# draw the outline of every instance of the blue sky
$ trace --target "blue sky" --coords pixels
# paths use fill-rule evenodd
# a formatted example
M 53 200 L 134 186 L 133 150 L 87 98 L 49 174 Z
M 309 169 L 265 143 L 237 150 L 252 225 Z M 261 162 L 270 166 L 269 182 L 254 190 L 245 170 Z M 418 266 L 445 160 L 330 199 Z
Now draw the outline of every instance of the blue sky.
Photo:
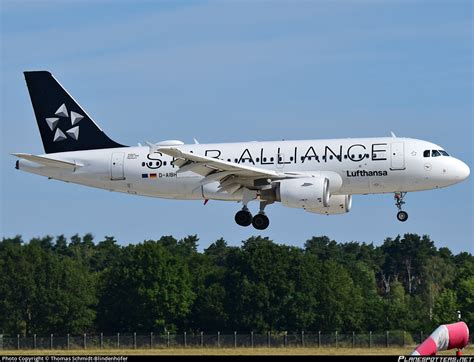
M 450 153 L 473 166 L 473 66 L 472 3 L 468 1 L 296 1 L 159 2 L 121 1 L 9 1 L 1 0 L 1 179 L 0 236 L 24 235 L 25 239 L 37 236 L 92 232 L 98 241 L 106 235 L 114 235 L 123 245 L 170 234 L 179 237 L 198 233 L 201 250 L 222 236 L 233 246 L 258 232 L 251 228 L 240 228 L 232 220 L 240 204 L 219 202 L 172 201 L 119 194 L 55 181 L 14 170 L 13 152 L 43 153 L 43 149 L 22 72 L 26 70 L 50 70 L 114 141 L 130 145 L 178 138 L 190 144 L 194 136 L 202 143 L 261 140 L 364 137 L 396 135 L 424 139 L 442 145 Z M 267 209 L 272 225 L 261 234 L 281 243 L 300 246 L 313 235 L 326 235 L 338 241 L 361 241 L 380 245 L 384 238 L 410 232 L 430 235 L 438 247 L 447 246 L 456 253 L 463 251 L 474 252 L 473 205 L 473 176 L 468 181 L 445 189 L 408 194 L 406 208 L 411 218 L 405 223 L 398 223 L 392 195 L 354 196 L 352 211 L 347 215 L 321 216 L 273 204 Z

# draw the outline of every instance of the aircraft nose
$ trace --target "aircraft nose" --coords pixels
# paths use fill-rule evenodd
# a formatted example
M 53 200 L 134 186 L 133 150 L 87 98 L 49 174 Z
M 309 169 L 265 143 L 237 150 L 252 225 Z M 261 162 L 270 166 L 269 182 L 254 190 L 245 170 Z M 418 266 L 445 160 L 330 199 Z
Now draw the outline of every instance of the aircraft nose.
M 465 163 L 461 161 L 456 159 L 456 161 L 454 167 L 454 171 L 455 179 L 459 182 L 465 180 L 470 174 L 470 169 Z

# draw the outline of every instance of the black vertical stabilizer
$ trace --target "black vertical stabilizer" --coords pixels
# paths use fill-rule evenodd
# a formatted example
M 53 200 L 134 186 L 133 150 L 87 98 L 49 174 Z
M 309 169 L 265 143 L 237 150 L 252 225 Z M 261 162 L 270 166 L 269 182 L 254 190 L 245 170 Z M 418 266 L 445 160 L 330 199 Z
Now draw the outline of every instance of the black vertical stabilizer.
M 46 153 L 50 153 L 85 150 L 111 148 L 126 147 L 110 139 L 97 125 L 82 108 L 69 94 L 52 75 L 49 71 L 26 71 L 24 74 L 43 143 L 44 148 Z

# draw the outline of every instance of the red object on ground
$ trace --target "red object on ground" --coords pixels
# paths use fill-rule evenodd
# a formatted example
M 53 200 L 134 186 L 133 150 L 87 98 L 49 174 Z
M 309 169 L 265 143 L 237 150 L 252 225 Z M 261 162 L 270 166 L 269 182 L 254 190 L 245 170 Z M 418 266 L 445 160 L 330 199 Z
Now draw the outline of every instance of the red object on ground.
M 417 351 L 419 355 L 424 356 L 435 356 L 438 349 L 435 341 L 432 337 L 428 337 L 428 338 L 416 348 L 416 353 Z
M 467 326 L 464 322 L 459 322 L 451 324 L 439 326 L 430 336 L 413 351 L 412 355 L 433 356 L 439 351 L 456 348 L 460 350 L 468 344 L 469 336 L 469 330 Z M 461 354 L 461 351 L 456 352 Z
M 445 326 L 448 328 L 449 336 L 449 343 L 447 349 L 458 348 L 464 348 L 468 344 L 469 336 L 469 331 L 467 325 L 463 322 L 454 323 Z

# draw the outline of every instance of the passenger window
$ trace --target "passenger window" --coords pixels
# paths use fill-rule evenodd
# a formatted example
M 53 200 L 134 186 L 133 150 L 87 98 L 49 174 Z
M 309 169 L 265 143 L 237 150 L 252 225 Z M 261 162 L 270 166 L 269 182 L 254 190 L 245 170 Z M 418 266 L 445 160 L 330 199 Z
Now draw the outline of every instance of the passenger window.
M 423 157 L 430 157 L 430 150 L 425 150 L 423 153 Z
M 432 157 L 437 157 L 442 155 L 438 152 L 440 151 L 434 150 L 432 150 Z

